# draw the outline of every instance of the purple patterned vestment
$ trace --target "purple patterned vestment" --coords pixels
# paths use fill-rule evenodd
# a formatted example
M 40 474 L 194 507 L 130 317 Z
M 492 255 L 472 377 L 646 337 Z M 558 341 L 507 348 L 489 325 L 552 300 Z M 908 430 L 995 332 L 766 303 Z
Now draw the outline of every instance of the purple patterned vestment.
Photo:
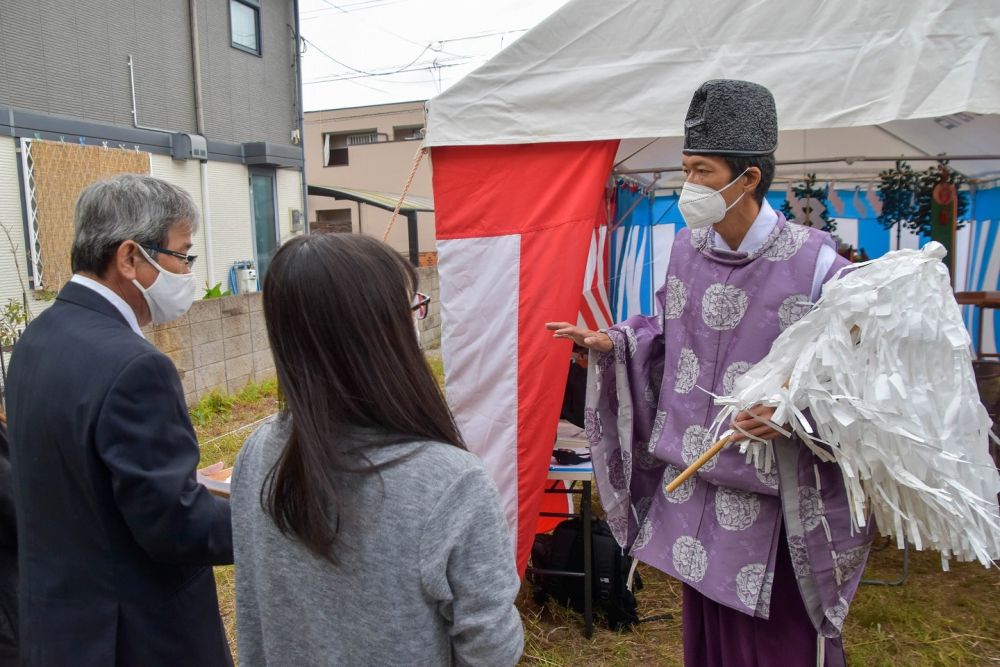
M 815 629 L 826 637 L 838 636 L 866 560 L 870 538 L 867 530 L 853 530 L 841 472 L 835 463 L 823 463 L 797 442 L 779 439 L 772 444 L 777 466 L 764 473 L 734 447 L 728 447 L 671 495 L 664 486 L 715 441 L 709 428 L 719 411 L 711 395 L 731 394 L 733 381 L 768 353 L 776 336 L 811 309 L 810 291 L 821 246 L 832 243 L 829 234 L 788 222 L 781 216 L 764 243 L 750 254 L 713 248 L 712 229 L 679 232 L 674 242 L 665 283 L 656 295 L 662 313 L 657 317 L 636 316 L 608 330 L 615 349 L 607 354 L 592 353 L 586 417 L 598 488 L 614 534 L 640 560 L 672 575 L 713 601 L 752 616 L 768 619 L 781 525 L 784 521 L 790 559 L 805 607 Z M 838 258 L 826 278 L 846 263 Z

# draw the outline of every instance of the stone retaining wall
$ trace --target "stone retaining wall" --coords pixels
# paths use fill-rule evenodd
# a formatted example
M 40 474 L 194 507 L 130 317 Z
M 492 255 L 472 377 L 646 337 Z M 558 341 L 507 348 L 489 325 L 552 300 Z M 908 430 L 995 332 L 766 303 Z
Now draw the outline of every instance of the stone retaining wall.
M 440 292 L 437 265 L 417 268 L 419 283 L 419 291 L 431 297 L 429 313 L 427 317 L 418 324 L 420 335 L 421 348 L 425 350 L 439 348 L 441 339 L 441 315 Z

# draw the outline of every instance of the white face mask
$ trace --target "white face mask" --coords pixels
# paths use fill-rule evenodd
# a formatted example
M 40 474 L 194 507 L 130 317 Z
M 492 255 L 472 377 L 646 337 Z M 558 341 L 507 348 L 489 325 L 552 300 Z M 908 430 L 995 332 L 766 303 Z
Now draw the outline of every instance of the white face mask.
M 193 303 L 195 291 L 195 277 L 192 272 L 181 274 L 173 273 L 164 269 L 149 256 L 143 248 L 139 247 L 140 252 L 159 273 L 157 277 L 149 288 L 144 288 L 137 280 L 133 279 L 133 283 L 142 293 L 149 308 L 153 324 L 163 324 L 178 318 L 185 314 Z
M 718 191 L 709 187 L 688 182 L 684 182 L 678 202 L 678 206 L 687 226 L 692 229 L 701 229 L 720 222 L 728 211 L 739 202 L 746 193 L 742 193 L 728 208 L 721 193 L 732 185 L 748 171 L 747 169 Z

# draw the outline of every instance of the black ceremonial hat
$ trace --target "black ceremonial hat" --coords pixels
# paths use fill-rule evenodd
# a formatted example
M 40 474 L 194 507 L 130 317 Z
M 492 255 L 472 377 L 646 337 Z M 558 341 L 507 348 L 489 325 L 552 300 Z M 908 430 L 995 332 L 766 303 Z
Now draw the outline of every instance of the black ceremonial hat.
M 769 155 L 777 149 L 777 118 L 774 98 L 768 89 L 758 84 L 746 81 L 721 79 L 708 81 L 701 85 L 692 98 L 685 121 L 685 139 L 683 153 L 688 154 L 702 154 L 740 157 Z

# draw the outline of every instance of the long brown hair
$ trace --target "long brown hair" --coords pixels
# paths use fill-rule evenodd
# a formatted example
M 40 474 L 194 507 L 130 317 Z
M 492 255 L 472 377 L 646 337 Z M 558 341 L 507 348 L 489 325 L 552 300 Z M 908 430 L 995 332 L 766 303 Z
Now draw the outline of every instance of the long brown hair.
M 460 434 L 417 342 L 410 300 L 418 285 L 415 270 L 394 249 L 368 236 L 344 234 L 315 234 L 295 238 L 278 249 L 268 270 L 263 289 L 263 310 L 279 383 L 285 402 L 281 417 L 291 428 L 283 452 L 268 474 L 261 495 L 262 505 L 284 534 L 294 536 L 315 554 L 334 562 L 333 547 L 343 516 L 353 510 L 332 482 L 335 472 L 373 473 L 381 469 L 364 454 L 369 448 L 410 441 L 439 441 L 465 449 Z

